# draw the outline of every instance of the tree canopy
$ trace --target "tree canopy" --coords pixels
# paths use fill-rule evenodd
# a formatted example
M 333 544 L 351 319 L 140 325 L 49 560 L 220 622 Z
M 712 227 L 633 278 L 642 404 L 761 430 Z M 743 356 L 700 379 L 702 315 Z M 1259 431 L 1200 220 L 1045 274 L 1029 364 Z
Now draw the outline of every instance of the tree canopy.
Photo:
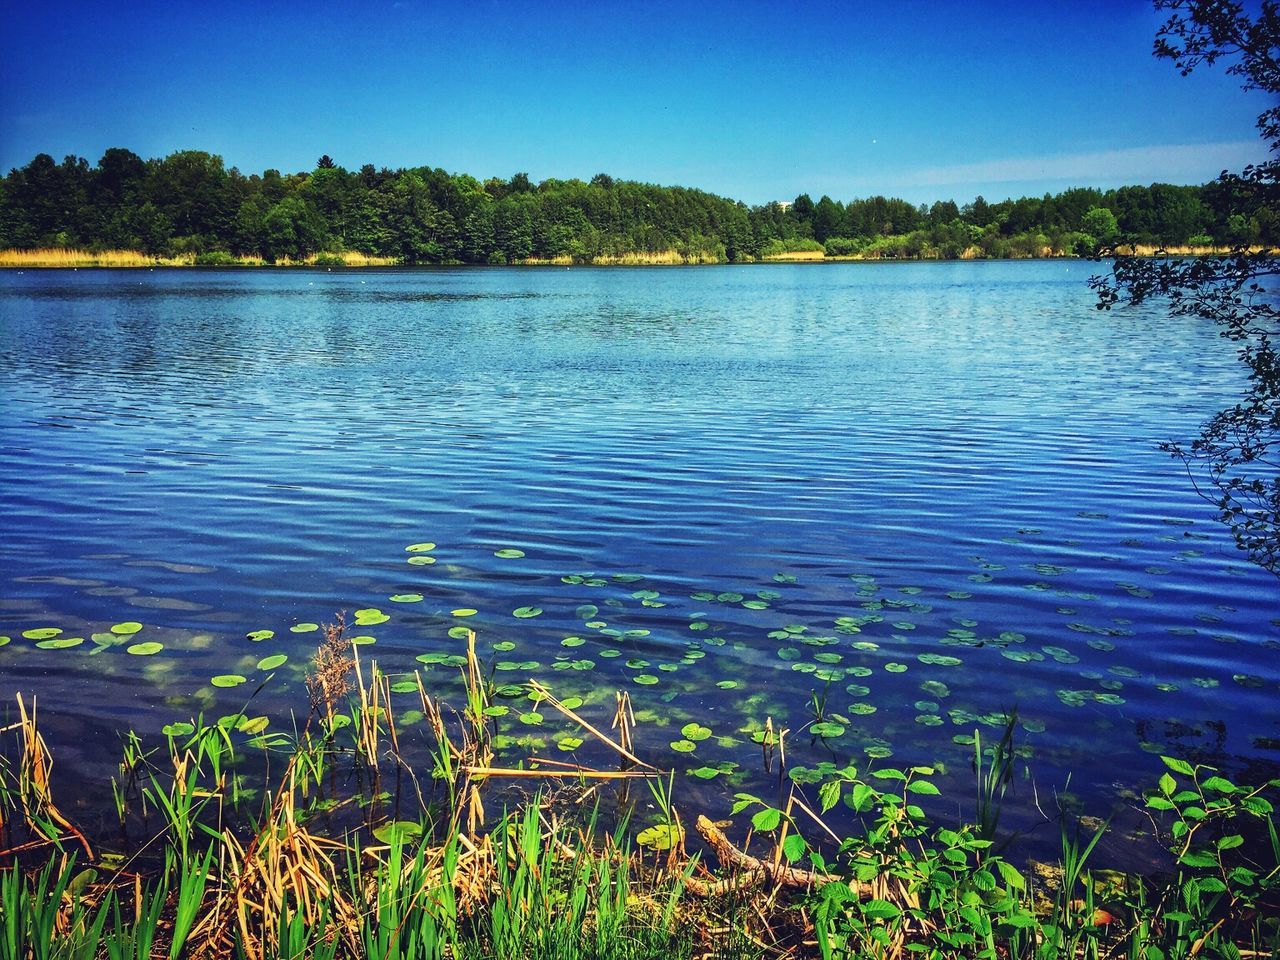
M 0 247 L 37 248 L 135 249 L 154 254 L 211 253 L 294 260 L 318 253 L 352 251 L 409 263 L 506 263 L 541 257 L 590 261 L 593 257 L 674 252 L 692 259 L 734 262 L 802 248 L 875 257 L 1005 257 L 1077 252 L 1120 236 L 1144 244 L 1276 242 L 1280 227 L 1273 206 L 1238 204 L 1239 185 L 1180 186 L 1156 184 L 1107 190 L 1076 188 L 1058 194 L 958 205 L 953 199 L 918 205 L 885 196 L 841 200 L 802 194 L 792 202 L 750 206 L 700 190 L 625 181 L 600 172 L 589 180 L 533 180 L 525 173 L 485 180 L 432 167 L 344 169 L 325 154 L 310 171 L 285 174 L 273 169 L 246 175 L 215 154 L 187 149 L 162 158 L 144 159 L 124 148 L 111 148 L 93 165 L 83 158 L 40 155 L 0 180 Z

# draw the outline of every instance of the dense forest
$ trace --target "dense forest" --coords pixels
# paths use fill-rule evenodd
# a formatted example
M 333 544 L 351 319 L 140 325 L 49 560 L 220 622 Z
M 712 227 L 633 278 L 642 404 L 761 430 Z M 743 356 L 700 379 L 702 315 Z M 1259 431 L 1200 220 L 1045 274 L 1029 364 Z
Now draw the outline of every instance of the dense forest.
M 597 175 L 590 180 L 548 180 L 534 184 L 526 174 L 483 180 L 428 167 L 343 169 L 324 156 L 311 172 L 244 174 L 212 153 L 190 150 L 147 161 L 127 149 L 111 148 L 95 164 L 71 155 L 59 163 L 45 153 L 0 180 L 0 249 L 64 248 L 136 250 L 155 255 L 195 255 L 197 262 L 218 263 L 248 256 L 274 262 L 350 251 L 409 263 L 506 263 L 542 259 L 588 262 L 598 258 L 672 254 L 690 260 L 739 262 L 796 251 L 823 251 L 829 256 L 958 258 L 963 257 L 1024 257 L 1081 252 L 1115 239 L 1158 246 L 1278 242 L 1280 235 L 1276 211 L 1263 207 L 1242 211 L 1224 184 L 1131 186 L 1105 191 L 1080 187 L 1057 194 L 989 202 L 980 197 L 962 207 L 951 200 L 919 205 L 881 196 L 844 202 L 801 195 L 792 201 L 753 207 L 696 189 L 663 187 Z

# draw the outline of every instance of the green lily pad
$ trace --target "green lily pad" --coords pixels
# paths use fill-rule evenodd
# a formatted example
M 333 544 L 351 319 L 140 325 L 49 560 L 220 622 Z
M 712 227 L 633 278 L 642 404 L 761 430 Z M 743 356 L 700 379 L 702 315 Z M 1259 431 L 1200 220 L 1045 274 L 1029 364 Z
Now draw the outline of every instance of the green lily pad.
M 402 844 L 414 842 L 421 838 L 423 833 L 422 825 L 415 821 L 405 821 L 401 820 L 386 823 L 372 830 L 374 837 L 384 844 Z
M 263 629 L 252 631 L 246 635 L 249 640 L 257 642 L 273 638 L 275 634 L 274 630 Z
M 190 735 L 196 729 L 192 723 L 184 721 L 180 721 L 168 724 L 161 728 L 161 732 L 167 736 L 178 737 Z
M 290 627 L 290 632 L 299 634 L 317 631 L 319 627 L 318 623 L 308 622 L 300 622 Z
M 415 603 L 422 602 L 424 598 L 422 594 L 414 593 L 408 594 L 399 594 L 390 596 L 388 599 L 393 602 L 402 603 Z
M 223 688 L 232 688 L 247 682 L 245 677 L 238 675 L 225 674 L 213 677 L 210 682 L 213 686 Z
M 141 623 L 134 621 L 127 621 L 113 625 L 110 629 L 114 633 L 120 635 L 131 635 L 140 631 L 144 627 Z
M 460 618 L 465 618 L 477 615 L 478 611 L 472 608 L 459 608 L 451 611 L 452 616 Z
M 256 666 L 258 670 L 268 671 L 273 670 L 287 662 L 288 658 L 287 654 L 275 654 L 259 660 Z
M 424 554 L 419 554 L 407 558 L 406 562 L 411 565 L 432 565 L 437 562 L 435 557 Z
M 495 557 L 503 559 L 517 559 L 525 557 L 525 552 L 515 548 L 503 548 L 494 552 Z
M 429 542 L 411 544 L 405 548 L 405 552 L 416 553 L 428 552 L 435 549 L 437 544 Z
M 712 734 L 712 730 L 708 727 L 699 724 L 694 721 L 685 725 L 681 729 L 681 733 L 684 738 L 691 741 L 701 741 L 709 738 Z
M 153 641 L 149 641 L 129 645 L 126 649 L 126 653 L 137 656 L 148 656 L 153 655 L 161 651 L 164 647 L 161 643 Z
M 527 619 L 537 617 L 543 613 L 543 609 L 535 606 L 522 606 L 513 610 L 513 616 L 522 619 Z
M 27 639 L 36 640 L 46 640 L 57 636 L 63 632 L 60 628 L 55 628 L 47 627 L 45 628 L 36 628 L 23 631 L 22 636 Z
M 73 638 L 59 637 L 40 641 L 35 644 L 37 648 L 44 649 L 65 649 L 75 647 L 83 643 L 85 638 L 79 637 L 71 637 Z
M 655 850 L 668 850 L 683 840 L 683 829 L 677 824 L 659 824 L 640 831 L 636 839 L 641 846 Z
M 355 611 L 355 625 L 366 626 L 381 624 L 388 621 L 390 617 L 377 608 L 366 608 Z

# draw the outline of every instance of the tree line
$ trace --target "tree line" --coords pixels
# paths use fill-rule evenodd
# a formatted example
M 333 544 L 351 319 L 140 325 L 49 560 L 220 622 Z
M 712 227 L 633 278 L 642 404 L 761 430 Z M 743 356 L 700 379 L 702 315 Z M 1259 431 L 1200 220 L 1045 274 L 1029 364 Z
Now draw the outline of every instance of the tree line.
M 1268 207 L 1241 214 L 1220 184 L 1128 186 L 1104 191 L 1088 188 L 989 203 L 982 196 L 962 206 L 948 200 L 926 205 L 880 196 L 844 202 L 802 194 L 791 202 L 751 206 L 697 189 L 665 187 L 597 175 L 589 181 L 548 179 L 536 184 L 525 174 L 484 180 L 431 167 L 343 169 L 325 155 L 312 171 L 287 174 L 272 170 L 246 175 L 213 153 L 183 150 L 159 159 L 144 159 L 126 148 L 110 148 L 95 165 L 71 155 L 59 163 L 44 153 L 0 179 L 0 248 L 128 249 L 158 255 L 194 254 L 206 262 L 250 256 L 273 262 L 350 251 L 408 263 L 507 263 L 539 258 L 566 258 L 583 263 L 599 257 L 676 253 L 690 259 L 738 262 L 798 250 L 873 257 L 1012 257 L 1084 252 L 1117 239 L 1156 246 L 1274 244 L 1280 239 L 1280 216 Z

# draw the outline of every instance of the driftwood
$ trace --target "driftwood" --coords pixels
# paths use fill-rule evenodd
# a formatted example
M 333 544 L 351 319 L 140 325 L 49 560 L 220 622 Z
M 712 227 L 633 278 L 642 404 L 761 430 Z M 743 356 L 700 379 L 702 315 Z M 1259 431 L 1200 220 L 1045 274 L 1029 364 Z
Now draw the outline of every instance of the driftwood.
M 833 882 L 845 882 L 840 878 L 827 874 L 797 868 L 781 862 L 775 863 L 754 857 L 735 847 L 722 830 L 705 816 L 701 815 L 696 820 L 696 828 L 718 859 L 722 867 L 734 870 L 732 878 L 718 881 L 706 881 L 691 876 L 686 883 L 688 891 L 698 897 L 716 896 L 737 888 L 770 881 L 780 886 L 791 887 L 814 887 Z M 870 896 L 870 886 L 850 880 L 850 888 L 860 897 Z

